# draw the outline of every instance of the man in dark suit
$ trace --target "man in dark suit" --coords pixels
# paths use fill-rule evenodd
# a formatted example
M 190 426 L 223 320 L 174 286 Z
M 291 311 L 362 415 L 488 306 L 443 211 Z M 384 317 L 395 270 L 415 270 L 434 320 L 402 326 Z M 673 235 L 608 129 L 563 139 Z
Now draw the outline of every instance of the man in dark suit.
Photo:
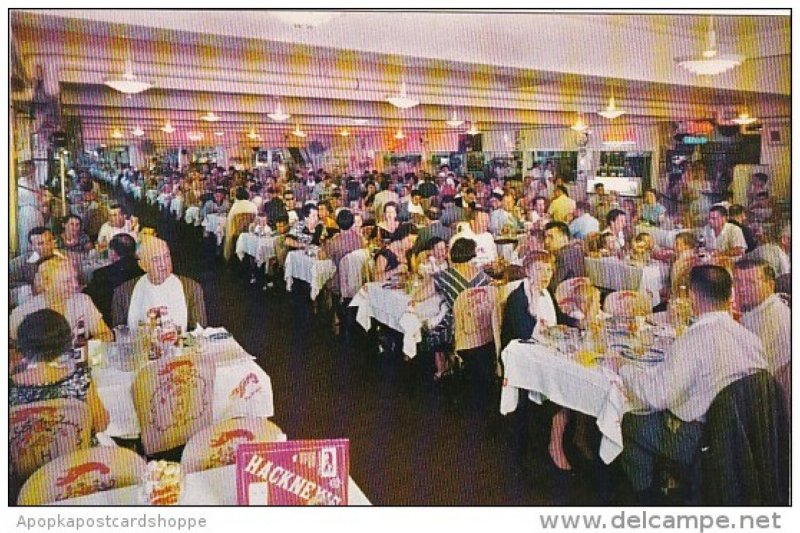
M 128 233 L 119 233 L 112 238 L 109 244 L 109 256 L 113 262 L 109 265 L 95 271 L 89 284 L 84 291 L 89 296 L 103 316 L 104 321 L 108 324 L 112 324 L 112 302 L 115 289 L 126 281 L 142 276 L 144 272 L 138 264 L 136 256 L 136 242 Z
M 412 254 L 417 254 L 426 248 L 427 243 L 434 237 L 438 237 L 448 243 L 453 234 L 452 230 L 440 222 L 441 212 L 436 208 L 432 207 L 426 211 L 426 216 L 430 222 L 428 225 L 419 229 L 417 238 L 412 249 Z

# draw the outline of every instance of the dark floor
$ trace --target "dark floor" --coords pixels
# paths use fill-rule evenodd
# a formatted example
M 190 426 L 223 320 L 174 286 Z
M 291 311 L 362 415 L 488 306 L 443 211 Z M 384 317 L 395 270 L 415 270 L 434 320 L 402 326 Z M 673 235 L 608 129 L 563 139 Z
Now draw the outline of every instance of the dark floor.
M 357 325 L 347 343 L 333 333 L 331 313 L 323 308 L 315 315 L 309 302 L 299 301 L 279 283 L 268 292 L 248 283 L 249 277 L 237 261 L 227 267 L 217 254 L 214 241 L 202 239 L 202 230 L 169 219 L 140 204 L 132 206 L 146 226 L 155 226 L 159 235 L 170 243 L 175 271 L 197 279 L 204 288 L 210 326 L 225 326 L 272 378 L 275 402 L 275 421 L 292 439 L 350 438 L 351 474 L 370 500 L 376 505 L 610 505 L 626 502 L 628 491 L 619 467 L 584 461 L 576 452 L 570 454 L 576 473 L 571 476 L 556 473 L 546 452 L 551 407 L 533 406 L 523 400 L 517 412 L 508 417 L 500 417 L 495 393 L 489 402 L 474 399 L 470 382 L 436 386 L 432 381 L 433 365 L 431 357 L 421 356 L 408 364 L 397 354 L 379 354 L 374 335 L 366 335 Z

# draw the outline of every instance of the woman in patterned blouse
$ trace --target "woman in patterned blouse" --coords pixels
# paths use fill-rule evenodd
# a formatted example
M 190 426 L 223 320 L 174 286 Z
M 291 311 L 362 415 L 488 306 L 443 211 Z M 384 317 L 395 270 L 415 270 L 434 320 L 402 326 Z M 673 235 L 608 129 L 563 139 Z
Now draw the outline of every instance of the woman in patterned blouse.
M 43 309 L 30 314 L 22 322 L 18 330 L 17 347 L 23 359 L 23 365 L 9 376 L 9 407 L 46 400 L 59 399 L 75 399 L 86 402 L 90 413 L 93 433 L 104 431 L 108 424 L 108 413 L 100 400 L 90 375 L 89 369 L 85 366 L 76 366 L 62 356 L 70 347 L 72 334 L 69 324 L 63 316 L 50 309 Z

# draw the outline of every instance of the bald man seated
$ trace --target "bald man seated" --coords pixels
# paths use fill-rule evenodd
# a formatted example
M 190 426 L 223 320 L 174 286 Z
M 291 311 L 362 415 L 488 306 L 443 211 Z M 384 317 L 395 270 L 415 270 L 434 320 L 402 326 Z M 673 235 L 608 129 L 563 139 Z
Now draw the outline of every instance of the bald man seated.
M 114 326 L 126 323 L 133 332 L 140 322 L 147 323 L 149 311 L 154 308 L 167 308 L 169 319 L 184 331 L 193 330 L 197 325 L 206 326 L 207 318 L 202 287 L 194 280 L 181 276 L 174 275 L 169 247 L 166 242 L 155 237 L 144 237 L 138 251 L 139 264 L 146 274 L 130 280 L 115 288 L 112 304 L 112 320 Z

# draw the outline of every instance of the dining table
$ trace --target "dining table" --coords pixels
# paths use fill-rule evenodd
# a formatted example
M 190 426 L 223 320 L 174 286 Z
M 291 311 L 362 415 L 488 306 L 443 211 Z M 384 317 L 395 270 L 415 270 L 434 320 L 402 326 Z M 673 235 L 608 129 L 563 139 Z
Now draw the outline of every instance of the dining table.
M 253 257 L 258 267 L 267 266 L 270 259 L 276 256 L 276 242 L 279 236 L 271 233 L 267 234 L 258 234 L 251 232 L 239 234 L 236 245 L 236 253 L 240 260 L 244 260 L 245 254 Z
M 645 233 L 651 235 L 656 245 L 661 248 L 674 249 L 675 243 L 675 237 L 679 234 L 683 232 L 697 233 L 699 230 L 692 228 L 685 229 L 681 227 L 669 227 L 669 228 L 645 224 L 638 224 L 635 228 L 636 234 Z
M 275 414 L 271 379 L 263 369 L 256 364 L 254 357 L 246 352 L 232 337 L 223 335 L 219 340 L 203 333 L 196 337 L 197 348 L 194 352 L 198 357 L 207 356 L 215 362 L 215 372 L 212 409 L 214 422 L 235 416 L 258 416 L 271 417 Z M 134 403 L 133 384 L 139 370 L 149 363 L 141 357 L 121 360 L 116 355 L 117 346 L 113 343 L 90 341 L 89 355 L 92 376 L 100 399 L 109 414 L 109 424 L 104 433 L 110 437 L 135 438 L 141 433 Z M 206 328 L 213 333 L 225 333 L 221 328 Z
M 368 282 L 356 293 L 349 306 L 356 308 L 356 320 L 366 332 L 370 330 L 372 319 L 390 328 L 403 334 L 403 353 L 410 358 L 414 358 L 417 354 L 417 345 L 422 339 L 423 328 L 431 328 L 440 322 L 446 312 L 443 299 L 437 294 L 417 303 L 412 303 L 412 295 L 404 288 L 390 282 Z
M 200 224 L 208 234 L 215 234 L 218 246 L 222 244 L 225 234 L 226 229 L 227 215 L 224 213 L 208 213 Z
M 331 280 L 336 273 L 336 267 L 333 261 L 329 259 L 320 259 L 317 252 L 310 248 L 290 251 L 287 255 L 284 267 L 286 287 L 287 291 L 291 291 L 295 279 L 303 281 L 309 284 L 311 300 L 315 300 L 328 281 Z
M 547 400 L 561 406 L 593 417 L 601 434 L 599 456 L 604 463 L 609 464 L 623 451 L 622 421 L 624 414 L 631 412 L 643 413 L 647 411 L 626 389 L 618 370 L 623 365 L 632 365 L 636 371 L 647 371 L 662 363 L 675 336 L 675 330 L 663 318 L 645 326 L 645 331 L 649 331 L 650 343 L 640 354 L 633 347 L 637 341 L 628 330 L 611 321 L 606 322 L 604 337 L 606 346 L 602 354 L 586 349 L 584 344 L 563 345 L 563 343 L 549 341 L 540 335 L 532 339 L 522 339 L 511 341 L 501 353 L 504 378 L 500 401 L 500 413 L 505 416 L 517 409 L 521 392 L 526 392 L 529 400 L 540 404 Z

